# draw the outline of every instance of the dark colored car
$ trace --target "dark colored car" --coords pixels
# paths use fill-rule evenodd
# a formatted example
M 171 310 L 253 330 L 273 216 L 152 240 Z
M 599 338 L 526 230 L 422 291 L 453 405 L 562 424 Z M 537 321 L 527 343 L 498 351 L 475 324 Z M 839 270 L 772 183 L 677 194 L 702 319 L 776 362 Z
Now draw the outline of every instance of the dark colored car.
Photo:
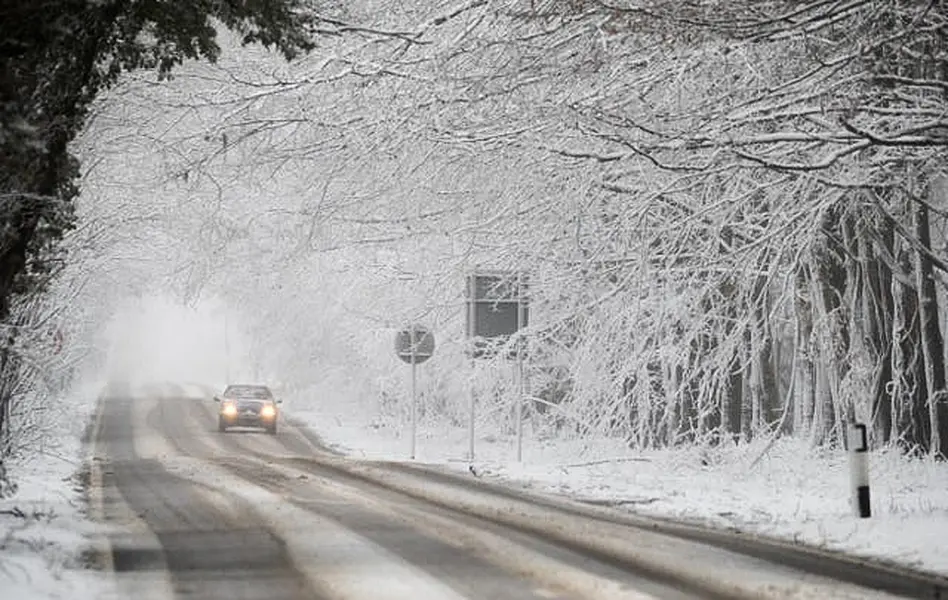
M 220 396 L 215 396 L 214 400 L 220 403 L 218 426 L 219 432 L 226 432 L 229 427 L 253 427 L 264 428 L 269 434 L 275 434 L 277 430 L 277 422 L 279 414 L 278 405 L 281 401 L 275 399 L 270 389 L 264 385 L 242 385 L 229 385 Z

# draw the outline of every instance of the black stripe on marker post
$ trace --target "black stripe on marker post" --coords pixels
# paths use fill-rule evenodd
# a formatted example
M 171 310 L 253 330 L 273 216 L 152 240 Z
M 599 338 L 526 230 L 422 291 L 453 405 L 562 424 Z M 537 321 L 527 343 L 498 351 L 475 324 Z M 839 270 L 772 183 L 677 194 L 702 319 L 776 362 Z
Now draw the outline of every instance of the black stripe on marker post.
M 870 494 L 870 490 L 869 486 L 861 486 L 857 488 L 859 517 L 862 518 L 869 518 L 871 515 Z

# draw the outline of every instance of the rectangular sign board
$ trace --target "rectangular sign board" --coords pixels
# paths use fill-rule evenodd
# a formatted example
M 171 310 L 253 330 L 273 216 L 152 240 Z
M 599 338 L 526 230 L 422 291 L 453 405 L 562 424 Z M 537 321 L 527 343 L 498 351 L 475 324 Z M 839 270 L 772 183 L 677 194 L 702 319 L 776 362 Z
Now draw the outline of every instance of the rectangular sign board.
M 527 275 L 514 271 L 491 271 L 487 272 L 477 272 L 469 276 L 467 281 L 466 326 L 467 337 L 475 339 L 474 358 L 487 357 L 490 353 L 486 348 L 501 345 L 512 335 L 529 324 L 529 303 L 527 297 Z

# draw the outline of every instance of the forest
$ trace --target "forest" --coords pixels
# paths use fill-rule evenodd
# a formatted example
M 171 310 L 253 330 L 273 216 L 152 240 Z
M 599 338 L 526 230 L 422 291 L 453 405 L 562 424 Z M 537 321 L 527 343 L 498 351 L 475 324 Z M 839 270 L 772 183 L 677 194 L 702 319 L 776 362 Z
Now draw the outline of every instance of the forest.
M 619 436 L 635 447 L 710 445 L 778 435 L 805 437 L 815 446 L 839 445 L 847 421 L 869 423 L 874 444 L 896 444 L 908 453 L 948 457 L 948 405 L 944 344 L 948 271 L 948 3 L 941 0 L 670 1 L 496 0 L 425 3 L 275 1 L 203 3 L 179 23 L 158 3 L 61 1 L 89 37 L 90 63 L 74 63 L 76 39 L 53 27 L 23 40 L 4 30 L 0 139 L 0 183 L 5 207 L 0 252 L 0 315 L 6 330 L 1 356 L 4 453 L 13 452 L 55 387 L 52 375 L 96 359 L 95 337 L 121 297 L 169 289 L 184 302 L 222 297 L 240 319 L 268 371 L 296 388 L 328 379 L 358 408 L 396 416 L 404 406 L 405 388 L 390 344 L 405 322 L 426 322 L 440 342 L 434 359 L 425 365 L 424 418 L 464 423 L 470 385 L 487 409 L 480 426 L 510 430 L 510 383 L 504 358 L 468 365 L 464 337 L 464 277 L 481 268 L 530 274 L 527 413 L 535 433 Z M 51 354 L 50 324 L 66 329 L 65 351 Z

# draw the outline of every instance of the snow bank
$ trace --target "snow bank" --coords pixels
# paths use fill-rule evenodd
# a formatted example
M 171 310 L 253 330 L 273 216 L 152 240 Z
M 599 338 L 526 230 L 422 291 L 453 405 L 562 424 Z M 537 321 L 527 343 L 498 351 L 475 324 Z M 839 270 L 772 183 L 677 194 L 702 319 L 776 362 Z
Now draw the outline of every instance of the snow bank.
M 30 600 L 35 598 L 80 600 L 104 597 L 107 589 L 107 579 L 97 572 L 85 568 L 84 555 L 92 545 L 93 525 L 87 520 L 79 475 L 82 459 L 81 435 L 98 394 L 83 388 L 70 404 L 51 408 L 48 423 L 50 432 L 29 456 L 20 458 L 10 464 L 10 472 L 18 488 L 15 495 L 0 500 L 0 589 L 5 599 Z
M 847 466 L 845 453 L 810 449 L 802 440 L 782 439 L 766 452 L 762 442 L 704 452 L 694 449 L 631 451 L 619 440 L 524 440 L 523 463 L 514 462 L 514 438 L 478 434 L 474 470 L 481 476 L 547 492 L 561 493 L 593 503 L 614 506 L 641 514 L 741 530 L 875 559 L 948 576 L 948 465 L 927 459 L 909 459 L 892 450 L 874 451 L 870 459 L 873 517 L 867 520 L 856 519 L 850 510 Z M 364 458 L 406 460 L 409 452 L 408 427 L 385 427 L 347 411 L 341 414 L 317 407 L 292 414 L 308 423 L 334 450 Z M 422 423 L 417 444 L 419 461 L 467 471 L 468 438 L 466 428 Z

